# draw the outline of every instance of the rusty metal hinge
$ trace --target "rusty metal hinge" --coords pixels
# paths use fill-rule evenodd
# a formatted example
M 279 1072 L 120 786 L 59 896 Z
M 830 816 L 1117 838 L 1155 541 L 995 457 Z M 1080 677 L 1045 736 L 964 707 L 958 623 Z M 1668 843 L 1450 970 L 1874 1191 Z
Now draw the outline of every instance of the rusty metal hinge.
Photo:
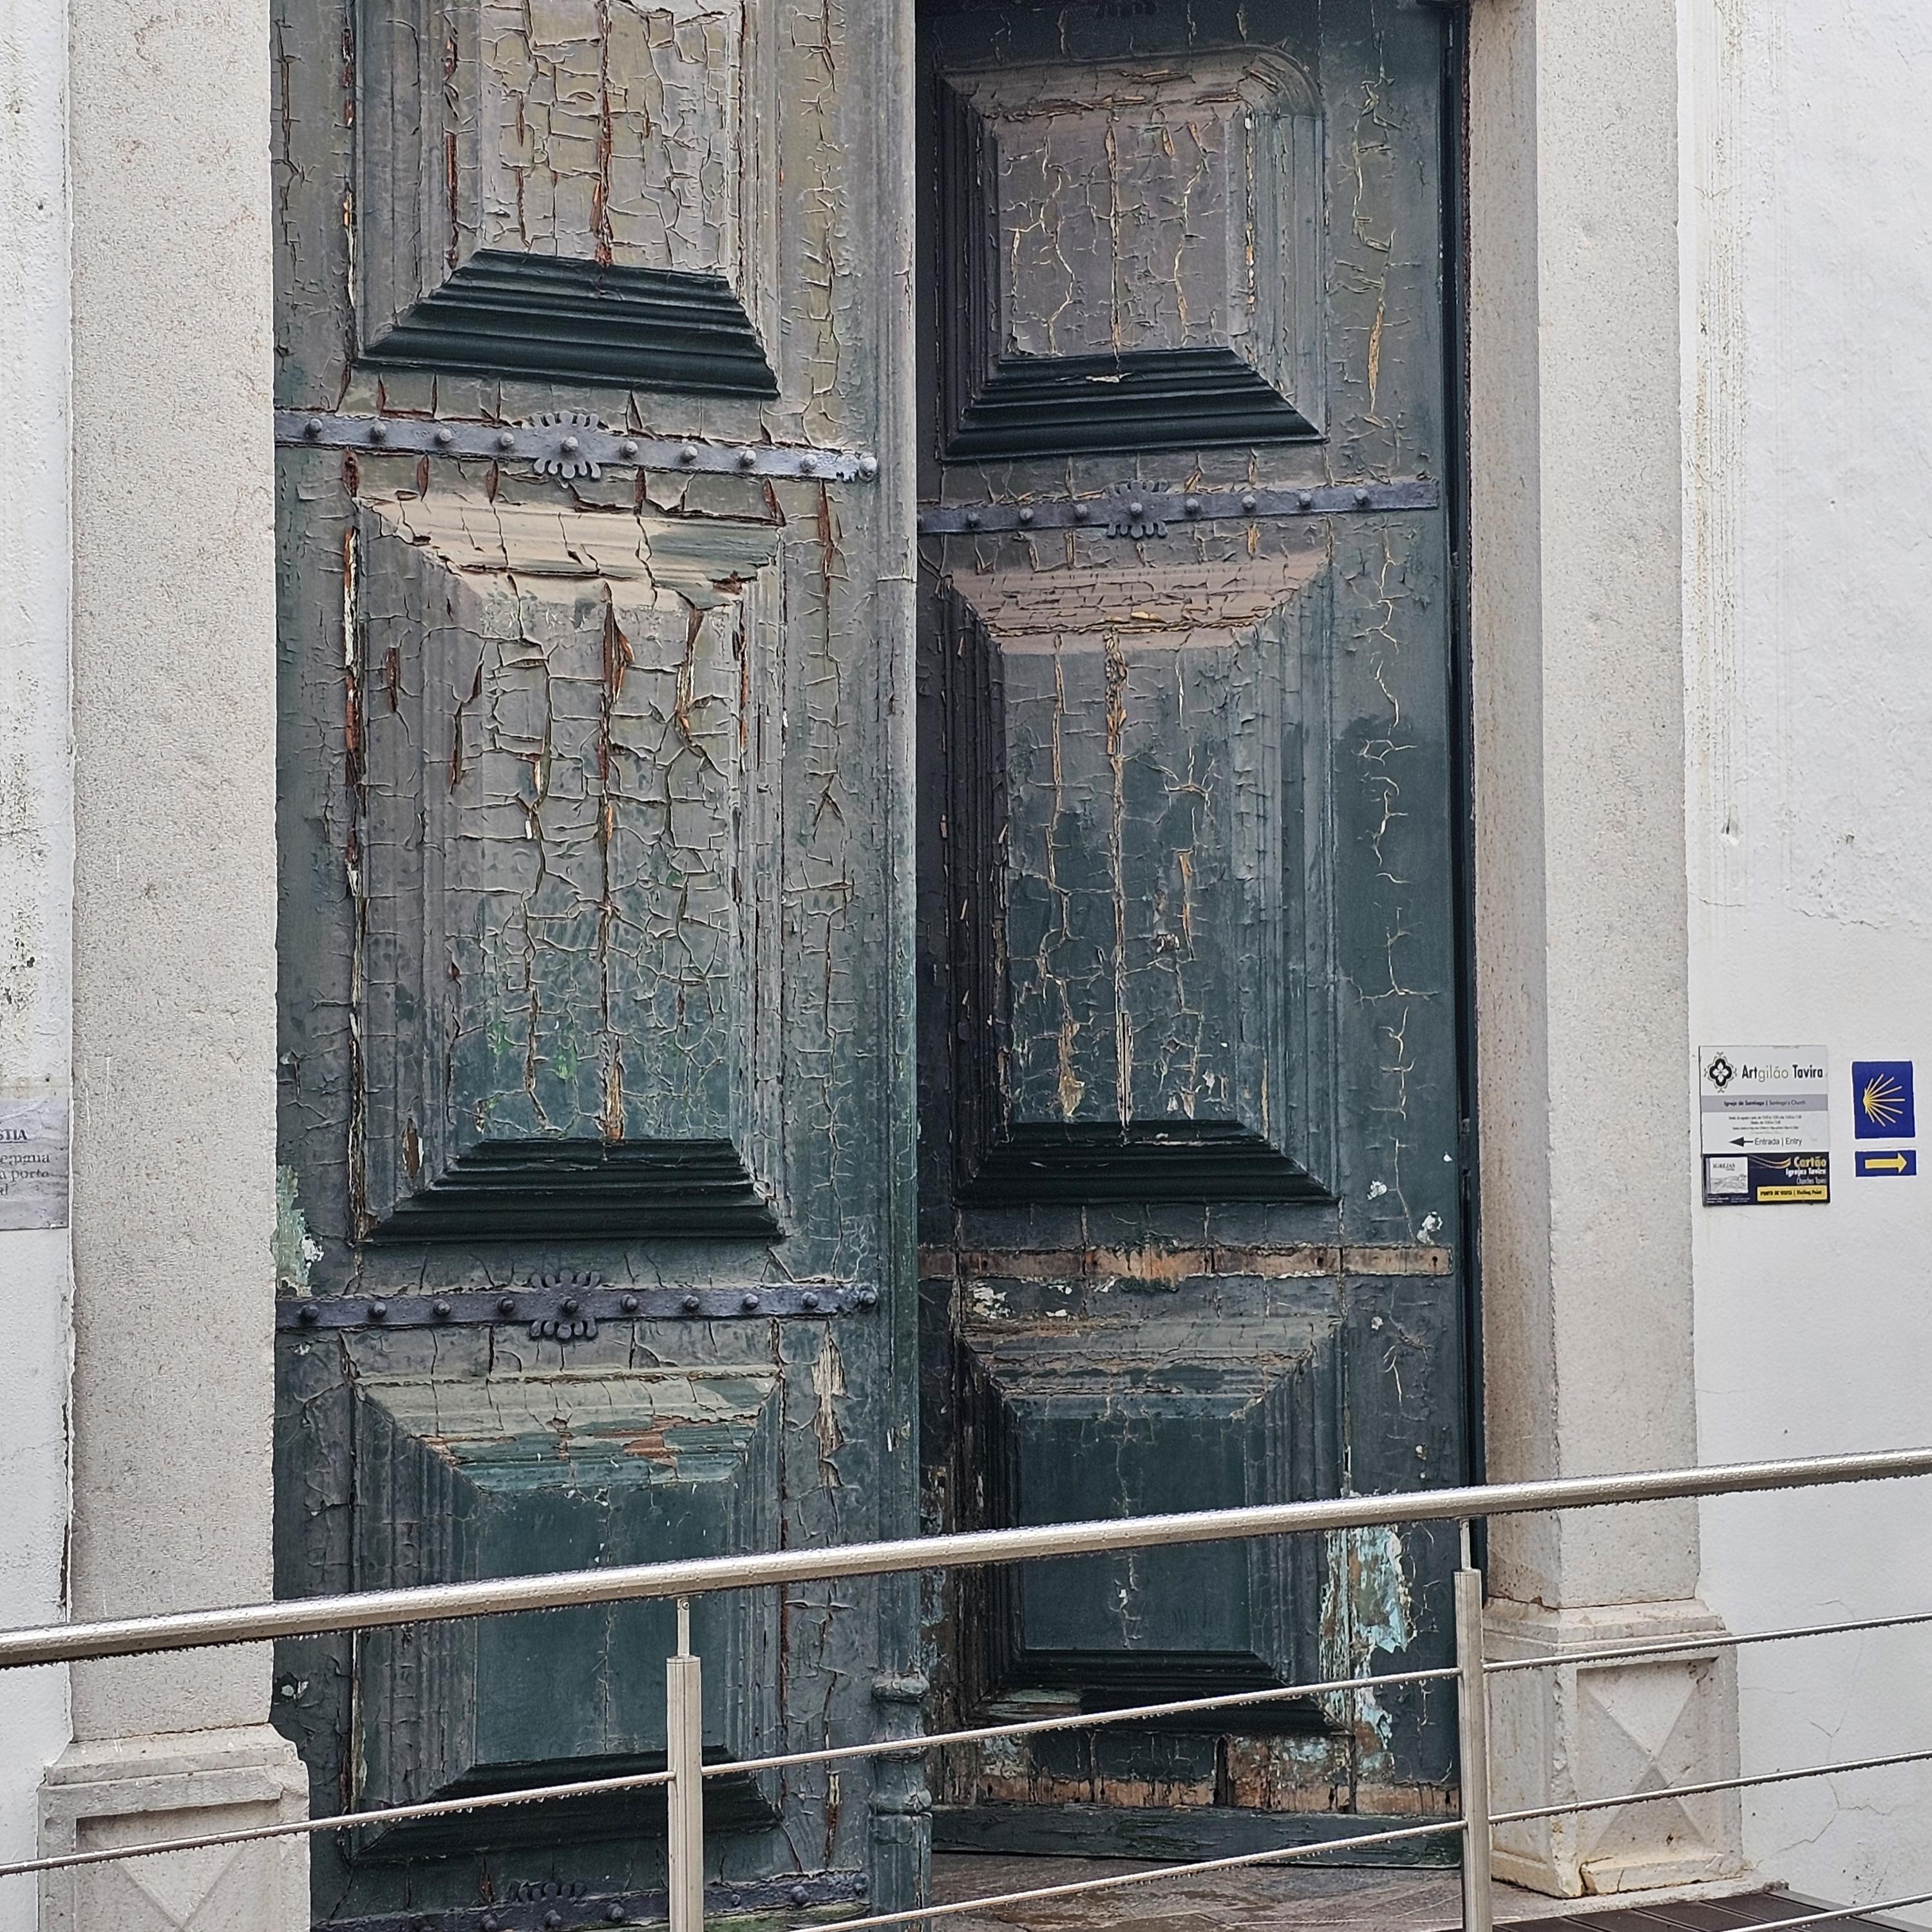
M 593 1271 L 530 1276 L 519 1288 L 464 1290 L 389 1296 L 364 1294 L 282 1298 L 277 1304 L 277 1328 L 280 1331 L 509 1325 L 524 1327 L 531 1339 L 572 1341 L 594 1337 L 600 1322 L 633 1319 L 717 1320 L 780 1317 L 826 1317 L 870 1310 L 879 1300 L 876 1288 L 849 1282 L 763 1283 L 722 1289 L 614 1286 Z
M 1022 502 L 928 506 L 921 509 L 918 518 L 920 535 L 946 536 L 1079 528 L 1137 541 L 1164 537 L 1175 524 L 1433 509 L 1440 505 L 1439 485 L 1433 478 L 1372 481 L 1293 489 L 1177 491 L 1161 484 L 1120 484 L 1093 496 L 1039 498 Z
M 878 478 L 880 464 L 872 453 L 803 445 L 727 444 L 699 440 L 653 437 L 613 428 L 584 411 L 546 412 L 526 421 L 501 423 L 440 419 L 424 416 L 364 415 L 277 410 L 275 438 L 280 446 L 348 449 L 371 454 L 408 454 L 530 465 L 560 482 L 599 476 L 605 466 L 684 473 L 712 473 L 842 482 L 869 482 Z

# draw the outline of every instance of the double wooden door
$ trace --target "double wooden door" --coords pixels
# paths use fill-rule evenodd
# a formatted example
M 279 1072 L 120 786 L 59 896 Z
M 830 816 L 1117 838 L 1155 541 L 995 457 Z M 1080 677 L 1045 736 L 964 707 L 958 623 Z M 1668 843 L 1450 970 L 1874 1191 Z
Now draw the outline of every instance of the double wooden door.
M 278 1583 L 289 1594 L 907 1534 L 927 1522 L 1019 1522 L 1442 1480 L 1459 1473 L 1462 1431 L 1439 221 L 1441 26 L 1402 4 L 969 6 L 922 15 L 866 0 L 275 0 L 282 962 Z M 956 1714 L 1250 1683 L 1441 1648 L 1440 1552 L 1384 1539 L 987 1578 L 924 1596 L 905 1583 L 746 1593 L 700 1604 L 709 1754 L 720 1764 Z M 1444 1802 L 1445 1711 L 1395 1695 L 1212 1733 L 1129 1728 L 1082 1760 L 982 1756 L 918 1764 L 720 1776 L 710 1787 L 712 1910 L 884 1908 L 917 1895 L 928 1840 L 1055 1843 L 1070 1798 L 1205 1843 L 1238 1820 Z M 668 1610 L 639 1606 L 286 1645 L 274 1706 L 329 1810 L 620 1774 L 662 1763 Z M 614 1796 L 317 1838 L 315 1918 L 362 1932 L 642 1922 L 662 1912 L 662 1804 Z

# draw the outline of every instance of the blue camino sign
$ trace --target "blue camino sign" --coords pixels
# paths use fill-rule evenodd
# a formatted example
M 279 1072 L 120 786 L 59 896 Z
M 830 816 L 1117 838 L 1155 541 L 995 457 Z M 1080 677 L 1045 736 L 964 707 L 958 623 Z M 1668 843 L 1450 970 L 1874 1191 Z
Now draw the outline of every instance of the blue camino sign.
M 1913 1138 L 1916 1133 L 1912 1062 L 1907 1060 L 1854 1060 L 1852 1069 L 1855 1138 L 1860 1139 L 1902 1140 Z

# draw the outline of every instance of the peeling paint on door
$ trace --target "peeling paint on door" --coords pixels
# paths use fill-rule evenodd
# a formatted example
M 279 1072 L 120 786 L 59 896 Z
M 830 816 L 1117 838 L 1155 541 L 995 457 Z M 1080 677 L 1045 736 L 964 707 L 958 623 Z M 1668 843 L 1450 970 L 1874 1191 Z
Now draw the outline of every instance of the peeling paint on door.
M 922 546 L 922 1247 L 928 1514 L 936 1528 L 1118 1515 L 1454 1481 L 1463 1471 L 1463 1325 L 1452 817 L 1449 530 L 1441 507 L 1378 512 L 1367 485 L 1441 479 L 1444 452 L 1442 24 L 1430 10 L 1356 4 L 1041 8 L 932 0 L 922 9 L 926 165 L 936 206 L 922 274 L 933 338 L 920 490 L 941 518 Z M 1381 1533 L 1334 1544 L 1051 1565 L 950 1586 L 934 1606 L 939 1708 L 948 1723 L 1288 1684 L 1443 1658 L 1444 1546 Z M 937 1831 L 948 1845 L 1172 1855 L 1281 1842 L 1282 1814 L 1413 1815 L 1448 1804 L 1453 1742 L 1448 1700 L 1410 1687 L 946 1755 Z
M 887 938 L 906 924 L 913 773 L 896 719 L 910 703 L 911 484 L 902 462 L 855 462 L 891 437 L 910 340 L 910 214 L 882 193 L 910 144 L 891 9 L 870 0 L 274 0 L 277 380 L 286 441 L 279 452 L 281 1292 L 330 1311 L 278 1341 L 277 1588 L 288 1594 L 904 1533 L 915 1524 L 910 964 Z M 315 1809 L 584 1776 L 661 1756 L 664 1618 L 643 1607 L 410 1636 L 286 1645 L 275 1720 L 303 1752 Z M 662 1804 L 628 1799 L 316 1840 L 310 1869 L 316 1919 L 480 1913 L 508 1899 L 571 1897 L 592 1918 L 663 1884 Z M 702 1615 L 707 1750 L 731 1756 L 872 1736 L 874 1678 L 912 1679 L 920 1636 L 900 1584 L 804 1587 Z M 724 1880 L 795 1877 L 820 1898 L 910 1904 L 926 1869 L 922 1766 L 905 1762 L 720 1779 L 708 1856 Z

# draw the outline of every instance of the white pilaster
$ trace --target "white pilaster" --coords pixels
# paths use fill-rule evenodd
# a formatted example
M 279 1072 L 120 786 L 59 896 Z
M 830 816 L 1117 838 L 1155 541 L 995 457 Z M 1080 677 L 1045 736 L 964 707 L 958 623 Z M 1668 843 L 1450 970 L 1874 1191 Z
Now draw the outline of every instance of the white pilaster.
M 1507 1480 L 1689 1464 L 1698 1455 L 1691 1336 L 1691 1166 L 1684 800 L 1677 27 L 1673 0 L 1475 0 L 1472 19 L 1470 319 L 1478 986 L 1486 1441 L 1491 1478 Z M 1679 1778 L 1721 1777 L 1736 1762 L 1735 1695 L 1728 1667 L 1694 1658 L 1506 1675 L 1492 1688 L 1498 1807 L 1558 1803 Z M 1700 1603 L 1697 1508 L 1685 1503 L 1514 1520 L 1494 1526 L 1490 1574 L 1496 1652 L 1557 1654 L 1609 1633 L 1698 1634 L 1715 1626 Z M 1622 1890 L 1739 1868 L 1736 1808 L 1664 1805 L 1586 1826 L 1509 1834 L 1498 1872 L 1559 1894 Z
M 1565 1655 L 1622 1644 L 1689 1642 L 1723 1634 L 1723 1624 L 1700 1602 L 1639 1602 L 1554 1611 L 1501 1600 L 1489 1604 L 1485 1638 L 1490 1659 L 1549 1658 L 1554 1666 L 1492 1678 L 1491 1746 L 1497 1769 L 1493 1796 L 1497 1810 L 1532 1808 L 1734 1778 L 1738 1768 L 1736 1652 L 1722 1646 L 1642 1663 L 1562 1663 Z M 1735 1791 L 1498 1827 L 1493 1868 L 1498 1879 L 1562 1895 L 1632 1892 L 1732 1878 L 1741 1870 L 1742 1809 Z
M 6 460 L 0 464 L 0 1490 L 8 1533 L 0 1539 L 0 1626 L 51 1623 L 62 1616 L 68 1502 L 66 1418 L 70 1331 L 64 1176 L 70 1076 L 72 807 L 68 734 L 68 344 L 66 18 L 61 0 L 0 0 L 0 424 L 5 425 Z M 0 1675 L 0 1863 L 34 1856 L 35 1796 L 43 1767 L 68 1740 L 66 1672 L 46 1670 Z M 0 1881 L 0 1926 L 31 1925 L 35 1887 L 27 1877 Z
M 70 159 L 73 202 L 74 730 L 76 749 L 74 1503 L 71 1610 L 80 1619 L 260 1598 L 269 1594 L 275 989 L 274 689 L 269 39 L 262 0 L 71 0 Z M 247 1648 L 78 1666 L 72 1681 L 74 1743 L 42 1790 L 44 1843 L 105 1843 L 270 1821 L 298 1807 L 303 1784 L 293 1750 L 269 1727 L 268 1654 Z M 41 1894 L 46 1925 L 288 1932 L 306 1922 L 306 1845 L 300 1838 L 48 1876 Z

